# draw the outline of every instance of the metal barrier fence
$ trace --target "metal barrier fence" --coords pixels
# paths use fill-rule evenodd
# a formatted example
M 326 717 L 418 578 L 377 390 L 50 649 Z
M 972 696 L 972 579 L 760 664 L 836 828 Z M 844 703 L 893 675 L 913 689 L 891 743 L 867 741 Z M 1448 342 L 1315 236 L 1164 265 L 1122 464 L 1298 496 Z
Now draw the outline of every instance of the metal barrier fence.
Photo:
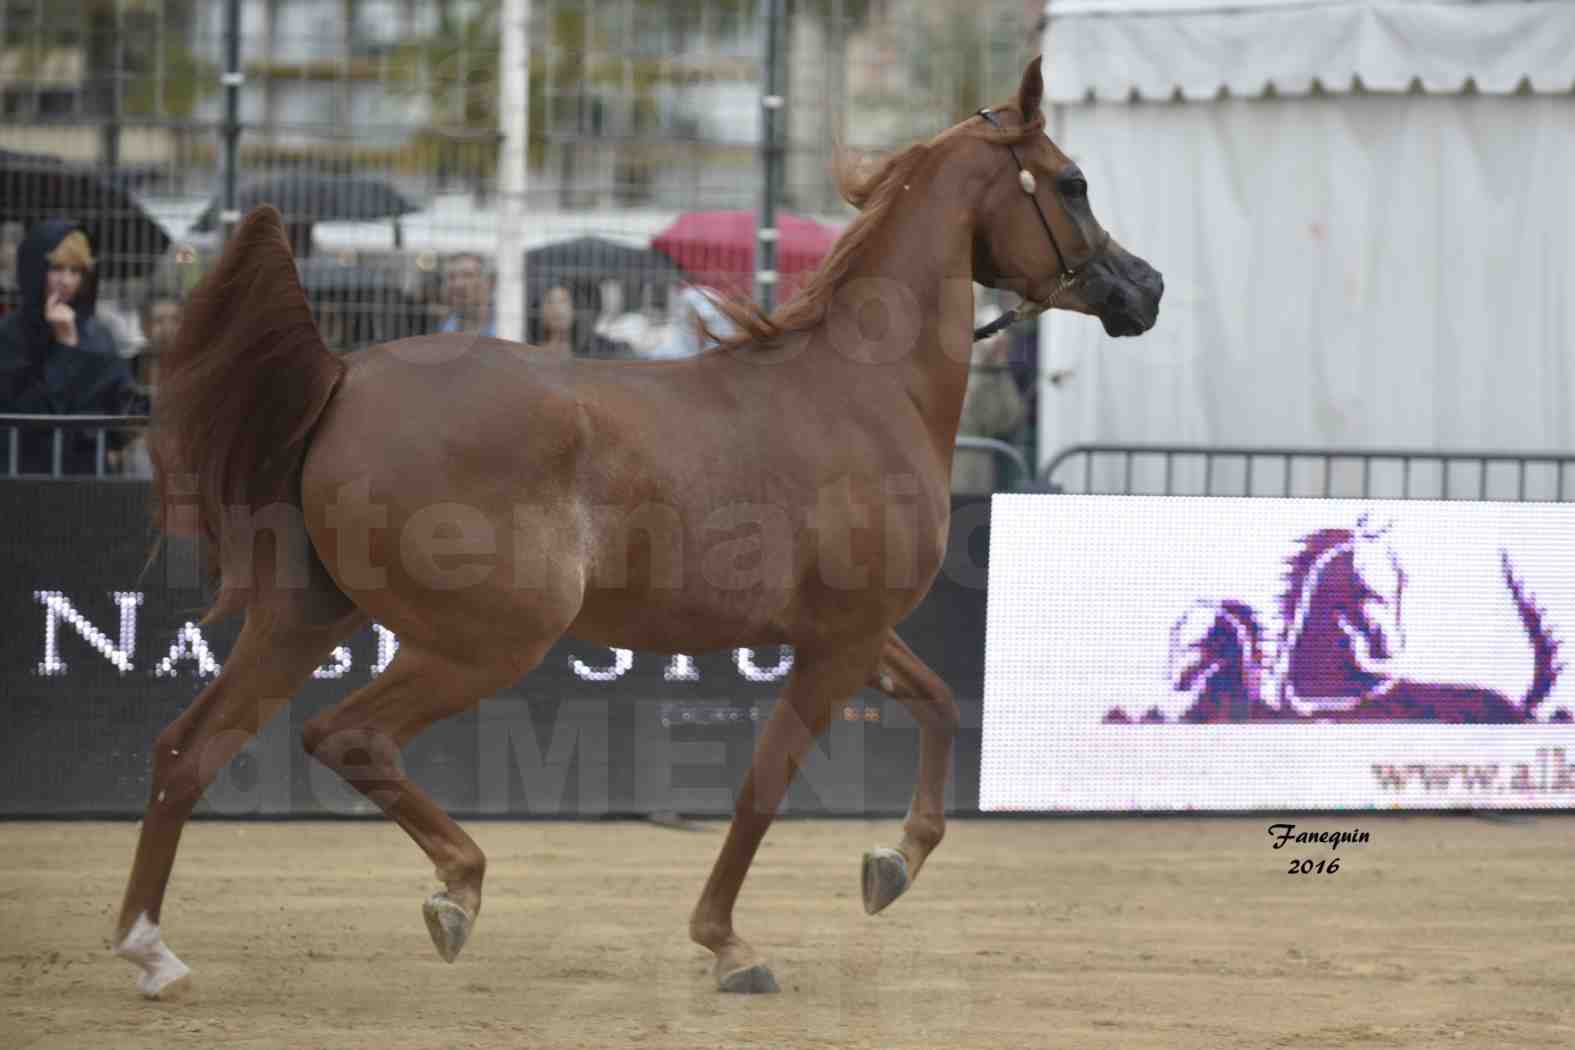
M 148 422 L 147 416 L 95 415 L 54 416 L 50 415 L 0 414 L 0 464 L 4 464 L 3 478 L 89 476 L 107 479 L 151 476 L 137 469 L 127 469 L 126 449 L 135 447 Z
M 1137 444 L 1078 444 L 1058 452 L 1040 473 L 1040 486 L 1055 492 L 1166 495 L 1209 495 L 1344 498 L 1457 499 L 1512 501 L 1568 501 L 1575 489 L 1570 482 L 1575 453 L 1498 451 Z
M 105 478 L 145 478 L 145 460 L 124 455 L 124 449 L 134 448 L 150 420 L 145 416 L 76 415 L 70 417 L 0 413 L 0 478 L 82 476 Z M 990 453 L 998 464 L 1004 462 L 1011 472 L 996 485 L 1005 491 L 1025 487 L 1032 479 L 1032 471 L 1022 450 L 1004 441 L 963 435 L 956 439 L 956 448 Z M 23 436 L 42 434 L 48 436 L 28 443 Z
M 1566 502 L 1575 499 L 1575 453 L 1398 449 L 1337 449 L 1312 447 L 1081 444 L 1068 447 L 1051 458 L 1037 480 L 1020 448 L 1001 440 L 959 434 L 955 448 L 988 453 L 1007 470 L 997 475 L 996 491 L 1038 490 L 1051 492 L 1141 495 L 1436 499 Z M 146 461 L 130 456 L 149 421 L 147 416 L 76 415 L 66 416 L 0 414 L 0 477 L 95 476 L 101 478 L 146 478 Z M 23 435 L 48 435 L 30 442 Z
M 998 467 L 1004 462 L 1010 469 L 1010 477 L 1003 479 L 998 475 L 995 490 L 1010 491 L 1030 487 L 1033 480 L 1033 474 L 1027 458 L 1019 448 L 1003 440 L 965 435 L 959 435 L 955 440 L 955 449 L 973 450 L 990 453 Z

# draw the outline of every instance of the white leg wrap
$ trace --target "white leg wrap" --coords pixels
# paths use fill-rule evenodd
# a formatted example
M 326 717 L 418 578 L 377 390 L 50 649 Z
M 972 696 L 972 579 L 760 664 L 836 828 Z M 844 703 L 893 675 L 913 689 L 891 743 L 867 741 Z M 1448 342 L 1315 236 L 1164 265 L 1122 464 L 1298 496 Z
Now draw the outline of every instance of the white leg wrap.
M 116 954 L 130 961 L 143 971 L 138 983 L 139 989 L 145 998 L 156 999 L 167 991 L 174 992 L 172 986 L 189 976 L 190 969 L 164 945 L 158 927 L 143 914 L 137 920 L 122 942 L 115 949 Z

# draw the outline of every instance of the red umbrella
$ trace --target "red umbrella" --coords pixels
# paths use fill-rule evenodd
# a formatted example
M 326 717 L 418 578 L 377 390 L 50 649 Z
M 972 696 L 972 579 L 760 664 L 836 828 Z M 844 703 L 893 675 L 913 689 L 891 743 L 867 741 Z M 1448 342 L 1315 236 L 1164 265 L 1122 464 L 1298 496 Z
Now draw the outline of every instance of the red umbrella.
M 672 259 L 693 281 L 737 295 L 752 297 L 757 214 L 751 211 L 716 211 L 685 213 L 652 240 L 652 246 Z M 839 236 L 836 230 L 809 219 L 779 212 L 776 218 L 778 232 L 776 266 L 779 276 L 776 302 L 784 303 L 796 293 L 804 277 L 816 268 Z

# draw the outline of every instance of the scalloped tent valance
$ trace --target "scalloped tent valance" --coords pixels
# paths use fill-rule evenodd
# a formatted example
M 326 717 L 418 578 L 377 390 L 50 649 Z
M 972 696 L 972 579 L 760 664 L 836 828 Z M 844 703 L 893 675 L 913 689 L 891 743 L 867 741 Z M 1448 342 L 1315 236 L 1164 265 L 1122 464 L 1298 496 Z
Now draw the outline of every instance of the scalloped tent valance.
M 1061 103 L 1126 101 L 1303 95 L 1318 89 L 1327 93 L 1424 91 L 1446 95 L 1471 90 L 1486 94 L 1575 94 L 1575 5 L 1565 0 L 1483 3 L 1407 0 L 1380 2 L 1299 0 L 1055 0 L 1047 5 L 1046 56 L 1047 98 Z

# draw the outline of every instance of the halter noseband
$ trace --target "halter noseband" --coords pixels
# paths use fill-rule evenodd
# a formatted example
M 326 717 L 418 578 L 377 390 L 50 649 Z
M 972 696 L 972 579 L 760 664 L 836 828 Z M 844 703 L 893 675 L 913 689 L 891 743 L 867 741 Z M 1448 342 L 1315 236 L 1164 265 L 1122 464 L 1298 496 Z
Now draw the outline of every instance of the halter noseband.
M 990 323 L 974 330 L 973 336 L 975 341 L 986 338 L 1021 320 L 1025 320 L 1049 310 L 1060 296 L 1075 284 L 1087 265 L 1102 255 L 1105 245 L 1096 250 L 1078 267 L 1070 267 L 1036 195 L 1036 182 L 1032 173 L 1024 167 L 1012 143 L 1005 143 L 1018 170 L 1018 180 L 1023 191 L 1029 198 L 1056 255 L 1060 268 L 1057 287 L 1046 300 L 1009 310 Z M 977 110 L 977 115 L 997 130 L 1005 130 L 989 107 Z

